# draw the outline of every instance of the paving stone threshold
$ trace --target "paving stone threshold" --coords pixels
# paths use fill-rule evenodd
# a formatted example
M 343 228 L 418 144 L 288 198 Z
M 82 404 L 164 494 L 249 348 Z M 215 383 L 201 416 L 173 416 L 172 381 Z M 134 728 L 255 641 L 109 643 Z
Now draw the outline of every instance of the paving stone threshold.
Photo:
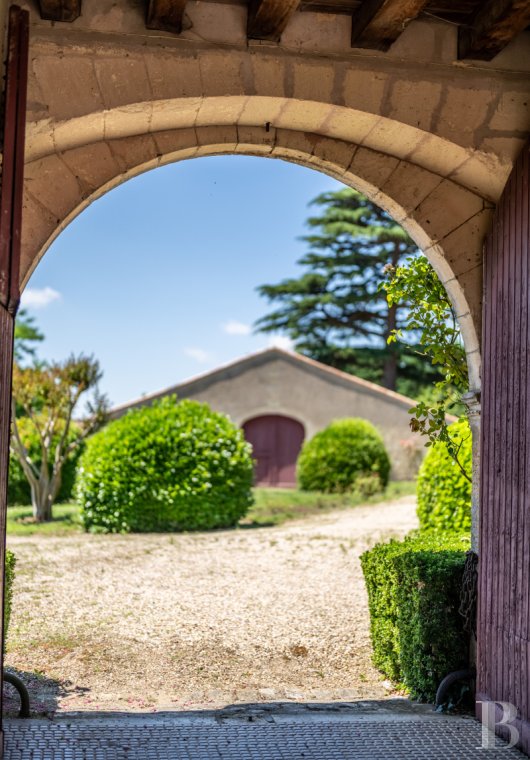
M 354 760 L 467 760 L 472 757 L 487 760 L 507 760 L 527 757 L 497 738 L 493 748 L 482 748 L 482 725 L 470 716 L 441 715 L 433 712 L 430 706 L 413 704 L 405 700 L 389 700 L 384 702 L 367 702 L 331 704 L 304 704 L 280 703 L 265 705 L 237 705 L 214 711 L 168 712 L 154 714 L 108 713 L 59 713 L 53 719 L 5 720 L 5 760 Z

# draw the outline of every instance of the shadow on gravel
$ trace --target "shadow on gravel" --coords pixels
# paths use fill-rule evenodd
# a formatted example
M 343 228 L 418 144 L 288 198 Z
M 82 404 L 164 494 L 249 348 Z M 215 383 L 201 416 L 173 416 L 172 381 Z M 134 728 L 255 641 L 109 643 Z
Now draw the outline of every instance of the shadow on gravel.
M 24 682 L 28 690 L 30 698 L 30 709 L 32 717 L 53 717 L 57 711 L 60 698 L 73 693 L 80 695 L 86 694 L 90 689 L 82 687 L 76 687 L 73 691 L 70 681 L 58 681 L 41 674 L 23 671 L 10 667 L 5 670 L 16 675 Z M 17 717 L 20 709 L 20 701 L 18 693 L 14 687 L 9 684 L 4 684 L 3 691 L 3 715 L 7 717 Z

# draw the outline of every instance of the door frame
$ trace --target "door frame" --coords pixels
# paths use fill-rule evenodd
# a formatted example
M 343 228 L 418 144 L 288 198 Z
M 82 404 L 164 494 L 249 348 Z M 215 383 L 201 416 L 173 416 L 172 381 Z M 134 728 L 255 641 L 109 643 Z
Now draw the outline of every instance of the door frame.
M 29 41 L 29 13 L 17 6 L 11 6 L 8 13 L 8 29 L 5 89 L 3 94 L 4 118 L 1 149 L 3 160 L 0 194 L 0 563 L 2 570 L 2 581 L 0 585 L 0 642 L 0 757 L 3 757 L 3 656 L 5 640 L 4 622 L 7 497 L 7 486 L 8 476 L 15 319 L 20 300 L 19 280 L 22 218 L 26 108 Z

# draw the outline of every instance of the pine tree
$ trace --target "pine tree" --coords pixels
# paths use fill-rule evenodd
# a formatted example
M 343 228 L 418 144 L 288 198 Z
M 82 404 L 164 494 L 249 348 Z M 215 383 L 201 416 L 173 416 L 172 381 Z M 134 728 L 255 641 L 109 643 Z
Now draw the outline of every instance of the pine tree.
M 262 285 L 257 290 L 271 303 L 279 304 L 278 308 L 256 322 L 257 331 L 284 333 L 292 339 L 297 350 L 312 358 L 379 383 L 390 389 L 396 389 L 399 377 L 410 393 L 424 383 L 433 381 L 434 371 L 408 348 L 387 341 L 394 331 L 404 326 L 405 304 L 389 306 L 381 285 L 385 278 L 385 267 L 396 267 L 407 258 L 418 253 L 417 247 L 404 230 L 387 214 L 357 191 L 347 188 L 318 196 L 311 204 L 319 208 L 320 213 L 307 219 L 312 233 L 302 238 L 310 249 L 298 262 L 305 270 L 299 278 L 291 278 L 274 285 Z
M 15 325 L 14 344 L 14 355 L 15 361 L 20 362 L 26 358 L 34 358 L 36 349 L 34 344 L 40 342 L 45 338 L 36 326 L 34 317 L 30 316 L 25 309 L 21 309 L 18 314 Z

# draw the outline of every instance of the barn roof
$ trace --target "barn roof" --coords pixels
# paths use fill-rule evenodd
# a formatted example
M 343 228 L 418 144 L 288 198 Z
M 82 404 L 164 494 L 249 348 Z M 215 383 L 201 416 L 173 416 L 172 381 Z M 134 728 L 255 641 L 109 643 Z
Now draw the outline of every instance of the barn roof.
M 119 417 L 131 408 L 148 404 L 157 399 L 173 394 L 184 397 L 191 395 L 204 390 L 214 383 L 229 380 L 251 369 L 257 368 L 275 360 L 281 360 L 297 367 L 303 371 L 319 375 L 334 385 L 348 386 L 360 392 L 379 396 L 409 409 L 416 404 L 414 400 L 369 381 L 331 367 L 297 353 L 274 347 L 252 353 L 182 382 L 143 396 L 112 408 L 110 412 L 110 418 Z

